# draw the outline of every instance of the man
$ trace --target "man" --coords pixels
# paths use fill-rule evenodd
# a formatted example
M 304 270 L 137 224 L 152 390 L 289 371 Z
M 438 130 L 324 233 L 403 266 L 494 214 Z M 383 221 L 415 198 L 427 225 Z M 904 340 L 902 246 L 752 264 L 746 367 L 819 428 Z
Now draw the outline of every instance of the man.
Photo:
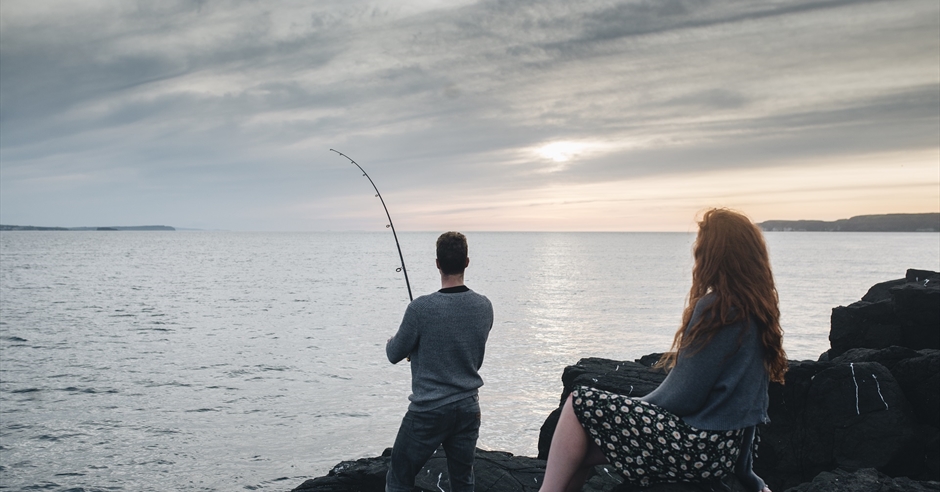
M 485 296 L 475 293 L 464 285 L 464 271 L 469 262 L 466 237 L 458 232 L 446 232 L 436 240 L 437 264 L 441 278 L 441 289 L 434 293 L 417 298 L 408 307 L 398 331 L 387 343 L 386 350 L 389 361 L 394 364 L 410 356 L 412 377 L 411 401 L 395 441 L 386 482 L 386 492 L 412 492 L 417 474 L 440 445 L 444 447 L 452 492 L 472 492 L 474 487 L 473 464 L 481 417 L 477 389 L 484 384 L 478 372 L 482 364 L 486 340 L 493 323 L 492 305 Z

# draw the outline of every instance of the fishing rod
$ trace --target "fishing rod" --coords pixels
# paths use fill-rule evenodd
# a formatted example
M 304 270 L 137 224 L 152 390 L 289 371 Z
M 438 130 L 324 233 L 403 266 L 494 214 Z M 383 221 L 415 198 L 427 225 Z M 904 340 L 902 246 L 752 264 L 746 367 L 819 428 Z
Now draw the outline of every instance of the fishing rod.
M 348 159 L 353 164 L 362 171 L 363 175 L 370 181 L 376 193 L 375 196 L 379 198 L 384 208 L 389 222 L 386 226 L 386 228 L 391 228 L 396 244 L 401 263 L 401 268 L 396 268 L 396 272 L 403 272 L 407 288 L 410 301 L 413 301 L 412 291 L 411 290 L 407 272 L 405 266 L 401 249 L 393 223 L 386 205 L 380 193 L 372 179 L 358 163 L 348 156 L 334 149 L 330 149 L 330 150 Z

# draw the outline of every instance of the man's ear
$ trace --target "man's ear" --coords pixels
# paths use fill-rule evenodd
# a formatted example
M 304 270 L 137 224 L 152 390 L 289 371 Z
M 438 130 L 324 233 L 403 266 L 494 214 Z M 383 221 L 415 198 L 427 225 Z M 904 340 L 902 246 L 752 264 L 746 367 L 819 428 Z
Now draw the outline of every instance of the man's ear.
M 468 256 L 466 259 L 465 266 L 465 268 L 469 266 L 470 260 Z
M 436 259 L 435 261 L 437 269 L 439 270 L 441 269 L 439 259 Z

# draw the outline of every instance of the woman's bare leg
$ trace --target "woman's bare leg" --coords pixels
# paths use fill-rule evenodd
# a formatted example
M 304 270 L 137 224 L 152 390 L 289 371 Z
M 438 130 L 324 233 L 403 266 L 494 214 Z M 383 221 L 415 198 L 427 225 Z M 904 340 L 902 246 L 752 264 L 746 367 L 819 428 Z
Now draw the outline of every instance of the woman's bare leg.
M 576 471 L 570 480 L 566 488 L 566 492 L 579 492 L 583 487 L 591 470 L 597 465 L 610 463 L 599 448 L 593 441 L 588 440 L 588 449 L 587 454 L 581 465 Z
M 540 492 L 574 492 L 580 490 L 583 485 L 591 466 L 608 462 L 598 447 L 588 440 L 586 433 L 574 413 L 571 395 L 564 403 L 553 437 L 546 466 L 546 471 Z

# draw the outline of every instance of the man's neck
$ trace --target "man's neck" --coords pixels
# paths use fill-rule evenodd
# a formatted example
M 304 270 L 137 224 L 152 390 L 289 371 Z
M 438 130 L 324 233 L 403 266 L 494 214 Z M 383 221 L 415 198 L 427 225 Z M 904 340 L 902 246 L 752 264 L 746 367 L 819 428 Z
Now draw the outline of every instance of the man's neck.
M 443 289 L 461 286 L 465 285 L 464 284 L 464 278 L 463 274 L 446 275 L 442 274 L 441 277 L 441 288 Z

